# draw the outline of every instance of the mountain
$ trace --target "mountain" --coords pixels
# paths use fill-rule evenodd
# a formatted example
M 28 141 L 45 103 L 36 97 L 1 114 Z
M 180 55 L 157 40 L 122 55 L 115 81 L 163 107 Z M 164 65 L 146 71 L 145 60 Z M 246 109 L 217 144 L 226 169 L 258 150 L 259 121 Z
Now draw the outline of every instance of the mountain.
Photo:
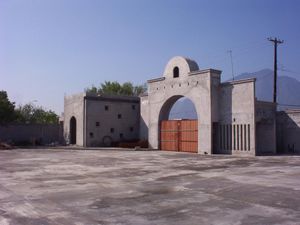
M 184 98 L 180 98 L 173 106 L 169 114 L 169 119 L 197 119 L 197 114 L 193 103 L 190 99 L 183 97 Z
M 277 101 L 279 104 L 279 108 L 280 110 L 293 107 L 291 105 L 300 105 L 300 81 L 294 78 L 286 76 L 278 76 L 277 85 Z M 235 77 L 236 80 L 254 77 L 256 78 L 256 96 L 258 100 L 267 101 L 273 101 L 273 71 L 269 69 L 264 69 L 253 73 L 244 73 L 240 75 Z
M 294 78 L 286 76 L 279 76 L 277 82 L 277 100 L 279 104 L 278 109 L 281 110 L 289 108 L 296 108 L 292 106 L 295 105 L 300 106 L 300 81 Z M 252 73 L 243 73 L 235 77 L 235 80 L 237 80 L 256 77 L 256 96 L 258 100 L 267 101 L 272 101 L 273 97 L 273 71 L 269 69 L 265 69 Z M 185 98 L 181 98 L 175 103 L 170 112 L 169 118 L 172 119 L 184 118 L 189 119 L 197 119 L 196 112 L 193 103 L 189 99 Z

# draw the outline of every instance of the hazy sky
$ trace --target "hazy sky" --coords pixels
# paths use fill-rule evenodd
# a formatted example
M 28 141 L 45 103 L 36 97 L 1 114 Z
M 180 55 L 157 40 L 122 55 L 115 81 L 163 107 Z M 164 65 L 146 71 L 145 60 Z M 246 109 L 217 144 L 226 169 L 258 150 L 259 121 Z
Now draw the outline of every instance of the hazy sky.
M 148 79 L 160 77 L 166 64 L 171 57 L 178 55 L 186 56 L 197 61 L 200 69 L 213 68 L 222 70 L 222 80 L 231 78 L 231 63 L 227 50 L 232 49 L 235 74 L 254 72 L 264 68 L 273 68 L 273 46 L 267 40 L 269 36 L 282 38 L 286 42 L 279 47 L 279 67 L 293 72 L 280 71 L 279 75 L 286 75 L 300 79 L 300 1 L 295 0 L 267 1 L 261 0 L 237 1 L 223 0 L 216 1 L 184 0 L 76 0 L 0 0 L 0 89 L 6 90 L 10 98 L 18 104 L 32 101 L 58 113 L 62 113 L 64 95 L 80 92 L 92 84 L 98 85 L 105 80 L 116 80 L 120 82 L 131 81 L 137 84 L 142 84 Z

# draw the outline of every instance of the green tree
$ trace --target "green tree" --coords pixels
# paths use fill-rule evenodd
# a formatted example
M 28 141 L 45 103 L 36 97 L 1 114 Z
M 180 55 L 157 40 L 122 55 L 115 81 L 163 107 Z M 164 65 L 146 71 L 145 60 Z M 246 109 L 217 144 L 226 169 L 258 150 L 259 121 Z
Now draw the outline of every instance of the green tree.
M 90 93 L 92 93 L 97 94 L 98 92 L 97 86 L 96 88 L 93 84 L 90 88 L 85 88 L 85 92 Z
M 9 101 L 8 96 L 6 91 L 0 91 L 0 122 L 1 124 L 11 122 L 15 119 L 15 115 L 14 111 L 15 107 L 15 103 Z
M 40 106 L 36 106 L 30 103 L 28 103 L 23 106 L 19 106 L 16 110 L 16 121 L 22 123 L 28 123 L 47 124 L 57 124 L 59 119 L 57 114 L 54 112 L 50 110 L 47 111 Z
M 134 87 L 132 83 L 130 82 L 125 82 L 121 87 L 121 89 L 120 94 L 122 95 L 133 96 L 134 91 Z
M 145 83 L 146 84 L 134 86 L 133 93 L 134 96 L 138 96 L 147 92 L 147 84 Z
M 116 81 L 112 82 L 108 81 L 103 82 L 105 83 L 101 83 L 99 88 L 98 91 L 99 94 L 105 94 L 120 95 L 122 91 L 122 86 Z
M 144 93 L 147 91 L 147 87 L 146 84 L 142 85 L 134 85 L 130 82 L 126 82 L 122 84 L 116 81 L 110 82 L 112 81 L 106 81 L 103 83 L 101 83 L 99 88 L 97 88 L 93 85 L 92 87 L 88 88 L 85 89 L 85 92 L 90 93 L 100 94 L 117 95 L 135 96 L 139 96 L 139 95 Z

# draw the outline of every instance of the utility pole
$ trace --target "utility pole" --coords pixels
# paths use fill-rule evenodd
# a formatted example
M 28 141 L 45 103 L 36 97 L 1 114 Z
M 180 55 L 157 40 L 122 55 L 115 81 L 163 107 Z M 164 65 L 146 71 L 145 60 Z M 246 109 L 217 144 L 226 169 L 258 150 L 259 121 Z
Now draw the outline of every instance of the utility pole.
M 277 48 L 278 44 L 281 44 L 285 41 L 275 38 L 276 39 L 270 38 L 268 38 L 268 40 L 274 43 L 274 80 L 273 99 L 273 103 L 277 103 Z
M 229 55 L 230 53 L 231 62 L 232 76 L 232 80 L 234 80 L 234 76 L 233 65 L 232 52 L 232 50 L 228 50 Z

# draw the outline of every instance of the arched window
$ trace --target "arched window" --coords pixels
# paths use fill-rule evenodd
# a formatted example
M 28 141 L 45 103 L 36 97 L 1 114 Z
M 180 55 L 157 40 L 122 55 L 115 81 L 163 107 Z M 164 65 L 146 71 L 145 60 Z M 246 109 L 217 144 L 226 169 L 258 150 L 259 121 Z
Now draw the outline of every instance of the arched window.
M 173 78 L 175 78 L 179 77 L 179 68 L 178 67 L 174 67 L 173 72 Z

